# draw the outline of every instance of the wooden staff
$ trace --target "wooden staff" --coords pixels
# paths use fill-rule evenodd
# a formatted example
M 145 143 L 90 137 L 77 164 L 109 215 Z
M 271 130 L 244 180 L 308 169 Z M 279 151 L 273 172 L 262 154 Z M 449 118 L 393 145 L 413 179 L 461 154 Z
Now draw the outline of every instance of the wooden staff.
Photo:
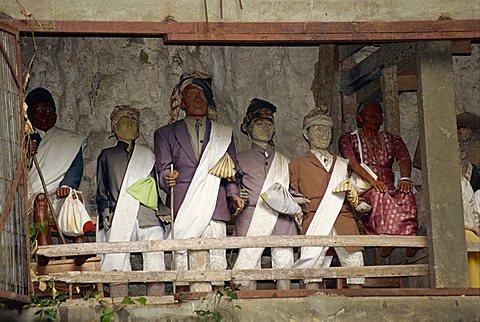
M 174 187 L 173 184 L 170 188 L 170 205 L 171 225 L 171 239 L 174 239 Z M 172 252 L 171 269 L 175 271 L 175 252 L 173 251 Z M 170 174 L 173 175 L 174 168 L 173 164 L 174 163 L 170 164 Z M 176 291 L 176 287 L 175 282 L 172 283 L 173 292 L 175 295 Z
M 54 209 L 49 193 L 47 189 L 44 177 L 37 159 L 36 156 L 33 156 L 33 160 L 38 173 L 42 184 L 43 189 L 47 199 L 47 202 L 52 214 L 52 216 L 57 227 L 58 234 L 60 239 L 63 244 L 67 244 L 66 243 L 65 239 L 59 227 L 55 210 Z

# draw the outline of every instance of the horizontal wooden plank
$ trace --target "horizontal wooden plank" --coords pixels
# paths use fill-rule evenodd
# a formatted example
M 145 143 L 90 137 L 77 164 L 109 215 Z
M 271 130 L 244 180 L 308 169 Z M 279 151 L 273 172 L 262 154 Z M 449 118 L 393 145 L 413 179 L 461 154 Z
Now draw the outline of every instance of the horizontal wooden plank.
M 30 268 L 38 275 L 47 275 L 53 273 L 65 272 L 72 271 L 100 271 L 100 260 L 99 256 L 94 258 L 90 258 L 81 266 L 76 266 L 73 259 L 61 260 L 51 260 L 47 266 L 38 266 L 37 263 L 33 262 L 30 264 Z
M 460 289 L 442 288 L 437 289 L 433 288 L 365 288 L 361 289 L 319 289 L 315 290 L 303 289 L 281 290 L 267 290 L 245 291 L 238 291 L 236 292 L 239 299 L 258 299 L 281 298 L 287 298 L 306 297 L 318 294 L 331 294 L 350 297 L 409 297 L 414 296 L 418 297 L 435 296 L 479 296 L 479 289 L 464 288 Z M 201 292 L 194 293 L 192 292 L 176 294 L 176 299 L 182 301 L 195 300 L 203 298 L 211 293 Z
M 417 90 L 416 79 L 416 75 L 399 75 L 398 78 L 398 91 L 400 92 L 415 91 Z
M 7 25 L 22 32 L 34 32 L 41 34 L 70 35 L 74 34 L 89 35 L 120 35 L 161 36 L 168 35 L 167 41 L 174 43 L 183 42 L 194 43 L 211 42 L 225 42 L 234 44 L 238 41 L 254 43 L 259 42 L 283 42 L 287 43 L 297 41 L 304 43 L 332 42 L 405 41 L 459 39 L 457 40 L 480 39 L 480 25 L 479 20 L 444 20 L 422 21 L 401 21 L 387 22 L 383 21 L 365 22 L 282 22 L 269 23 L 247 22 L 212 22 L 207 25 L 203 22 L 124 22 L 102 21 L 79 21 L 11 20 L 2 20 Z
M 234 270 L 214 271 L 210 270 L 204 271 L 164 271 L 154 272 L 140 271 L 120 272 L 116 271 L 112 272 L 77 272 L 53 273 L 47 276 L 40 276 L 39 278 L 45 280 L 52 280 L 70 283 L 103 283 L 148 282 L 166 282 L 170 281 L 185 282 L 199 282 L 220 281 L 243 280 L 279 280 L 286 279 L 290 280 L 310 278 L 334 278 L 357 277 L 380 277 L 403 276 L 424 276 L 428 275 L 428 265 L 424 264 L 416 265 L 401 265 L 379 266 L 349 267 L 312 268 L 302 269 L 268 269 Z
M 41 246 L 38 247 L 37 254 L 49 257 L 57 257 L 90 254 L 125 253 L 167 251 L 192 250 L 221 249 L 230 249 L 264 247 L 284 247 L 289 246 L 293 247 L 316 246 L 377 246 L 418 247 L 427 247 L 427 241 L 426 237 L 420 236 L 305 236 L 269 236 L 247 237 L 207 238 L 194 238 L 181 240 L 141 241 L 124 242 L 69 244 Z
M 29 295 L 20 294 L 0 289 L 0 300 L 3 302 L 22 303 L 30 303 L 31 299 Z

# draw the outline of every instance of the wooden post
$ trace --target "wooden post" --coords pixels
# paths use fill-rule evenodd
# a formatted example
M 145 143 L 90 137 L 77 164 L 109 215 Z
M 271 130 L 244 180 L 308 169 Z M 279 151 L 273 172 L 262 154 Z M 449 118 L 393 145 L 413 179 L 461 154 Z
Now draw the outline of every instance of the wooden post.
M 416 47 L 418 98 L 420 121 L 420 128 L 423 181 L 427 195 L 427 204 L 425 208 L 427 212 L 428 223 L 429 256 L 432 286 L 439 288 L 462 288 L 468 286 L 468 274 L 466 262 L 466 248 L 460 180 L 460 160 L 456 129 L 456 113 L 454 96 L 451 48 L 450 42 L 446 41 L 419 42 Z
M 319 45 L 319 60 L 315 65 L 315 77 L 312 83 L 312 87 L 311 87 L 314 97 L 316 107 L 324 106 L 326 108 L 325 115 L 331 115 L 331 108 L 333 101 L 334 93 L 336 93 L 336 89 L 334 85 L 336 73 L 336 68 L 335 45 Z
M 189 270 L 207 270 L 209 261 L 209 250 L 199 250 L 195 251 L 189 250 L 188 253 Z M 190 292 L 212 292 L 212 287 L 210 282 L 194 282 L 190 284 Z
M 391 66 L 385 67 L 382 71 L 382 90 L 383 94 L 384 116 L 384 122 L 385 130 L 395 135 L 400 135 L 400 115 L 399 106 L 398 83 L 397 68 L 396 64 Z

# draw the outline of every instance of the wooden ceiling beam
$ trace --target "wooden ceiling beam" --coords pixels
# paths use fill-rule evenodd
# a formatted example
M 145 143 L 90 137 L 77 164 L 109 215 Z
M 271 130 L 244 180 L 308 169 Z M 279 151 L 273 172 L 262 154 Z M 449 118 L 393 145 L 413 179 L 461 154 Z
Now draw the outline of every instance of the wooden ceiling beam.
M 44 35 L 67 35 L 136 36 L 165 36 L 166 42 L 195 44 L 210 43 L 225 43 L 229 44 L 246 43 L 257 43 L 312 44 L 340 42 L 357 43 L 432 40 L 461 40 L 480 39 L 480 20 L 457 20 L 366 22 L 277 22 L 273 23 L 243 22 L 212 22 L 208 23 L 202 22 L 133 22 L 99 21 L 19 20 L 13 19 L 0 21 L 22 32 L 33 32 Z
M 415 57 L 414 43 L 402 43 L 400 44 L 389 44 L 383 45 L 376 51 L 351 69 L 346 73 L 342 75 L 341 84 L 342 92 L 347 95 L 350 95 L 374 80 L 378 79 L 384 66 L 395 65 L 400 69 Z

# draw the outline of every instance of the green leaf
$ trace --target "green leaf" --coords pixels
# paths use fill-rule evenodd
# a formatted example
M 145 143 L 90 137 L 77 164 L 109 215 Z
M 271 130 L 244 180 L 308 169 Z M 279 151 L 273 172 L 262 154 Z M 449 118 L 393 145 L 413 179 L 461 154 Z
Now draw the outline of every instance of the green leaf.
M 48 286 L 49 288 L 53 288 L 54 286 L 54 281 L 53 280 L 49 280 L 48 282 Z
M 36 229 L 34 227 L 30 227 L 29 230 L 29 237 L 32 238 L 35 234 Z
M 113 308 L 111 307 L 106 307 L 102 310 L 101 315 L 101 322 L 109 322 L 113 319 L 114 315 Z
M 198 310 L 194 310 L 194 313 L 200 316 L 206 316 L 211 314 L 212 312 L 209 310 L 204 310 L 200 309 Z
M 113 318 L 114 316 L 113 312 L 108 312 L 110 313 L 107 313 L 101 316 L 101 322 L 110 322 Z
M 59 295 L 57 299 L 58 302 L 60 303 L 65 302 L 68 298 L 69 297 L 68 294 L 64 293 L 59 293 Z
M 127 297 L 124 297 L 121 303 L 122 304 L 134 304 L 134 302 L 131 298 Z
M 110 304 L 110 303 L 104 300 L 99 300 L 99 304 L 103 306 L 106 306 Z
M 238 298 L 238 296 L 236 292 L 231 290 L 227 290 L 227 297 L 232 300 L 237 300 Z
M 44 311 L 46 320 L 49 321 L 55 321 L 57 317 L 57 310 L 52 308 L 53 309 L 48 309 Z
M 221 322 L 223 318 L 223 317 L 220 312 L 213 312 L 213 318 L 215 322 Z
M 216 293 L 216 297 L 221 298 L 223 296 L 223 292 L 219 290 L 217 290 Z
M 136 300 L 140 305 L 145 306 L 147 301 L 148 300 L 144 297 L 140 297 L 137 299 Z

